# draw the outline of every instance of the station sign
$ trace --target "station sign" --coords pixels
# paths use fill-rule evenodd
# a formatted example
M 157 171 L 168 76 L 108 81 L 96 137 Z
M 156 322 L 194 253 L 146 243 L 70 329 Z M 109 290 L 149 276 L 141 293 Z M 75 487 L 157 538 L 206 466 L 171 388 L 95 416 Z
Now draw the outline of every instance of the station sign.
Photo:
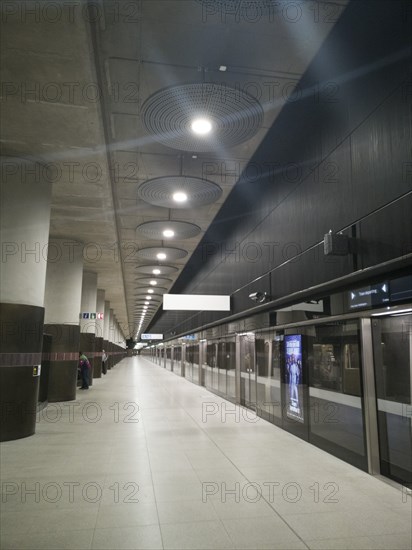
M 140 335 L 141 340 L 163 340 L 163 334 L 156 334 L 144 333 Z
M 354 309 L 367 308 L 382 305 L 389 302 L 389 285 L 386 281 L 381 283 L 367 286 L 349 291 L 349 305 L 350 309 Z

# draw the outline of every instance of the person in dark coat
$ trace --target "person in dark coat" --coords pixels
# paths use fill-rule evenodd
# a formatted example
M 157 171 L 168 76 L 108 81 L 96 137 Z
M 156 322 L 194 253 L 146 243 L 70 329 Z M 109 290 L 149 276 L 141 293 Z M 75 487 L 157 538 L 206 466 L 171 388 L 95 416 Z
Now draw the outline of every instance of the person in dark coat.
M 86 357 L 81 350 L 79 353 L 79 364 L 81 375 L 82 381 L 82 385 L 80 389 L 89 389 L 89 375 L 91 366 L 87 357 Z

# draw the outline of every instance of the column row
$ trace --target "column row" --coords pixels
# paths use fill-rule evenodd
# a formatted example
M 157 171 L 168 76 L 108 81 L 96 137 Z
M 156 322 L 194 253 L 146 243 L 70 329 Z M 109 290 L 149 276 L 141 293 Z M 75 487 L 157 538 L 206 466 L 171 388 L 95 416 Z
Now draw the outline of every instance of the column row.
M 0 305 L 1 341 L 0 366 L 0 405 L 1 409 L 0 440 L 4 441 L 29 436 L 35 432 L 36 414 L 40 403 L 75 400 L 76 396 L 79 350 L 88 357 L 91 367 L 91 380 L 102 377 L 102 355 L 104 350 L 108 357 L 107 368 L 111 368 L 124 354 L 125 343 L 123 334 L 103 289 L 98 289 L 98 274 L 83 269 L 83 244 L 69 239 L 57 238 L 49 234 L 50 220 L 51 186 L 40 178 L 42 167 L 36 162 L 15 157 L 0 158 L 1 175 L 1 237 L 2 255 L 0 267 L 1 284 Z

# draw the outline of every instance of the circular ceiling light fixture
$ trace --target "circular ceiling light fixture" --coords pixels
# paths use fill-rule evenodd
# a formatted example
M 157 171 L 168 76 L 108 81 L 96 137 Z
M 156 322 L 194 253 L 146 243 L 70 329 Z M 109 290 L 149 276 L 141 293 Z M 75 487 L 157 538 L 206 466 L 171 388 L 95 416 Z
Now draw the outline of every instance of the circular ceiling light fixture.
M 172 148 L 193 153 L 217 151 L 235 146 L 245 142 L 254 137 L 262 126 L 264 115 L 264 111 L 258 99 L 243 90 L 223 84 L 207 82 L 197 82 L 185 84 L 175 85 L 158 91 L 151 95 L 142 105 L 141 114 L 142 122 L 149 135 L 162 144 Z
M 192 131 L 196 134 L 201 136 L 209 134 L 212 130 L 212 124 L 209 119 L 203 118 L 197 118 L 192 121 L 191 126 Z
M 146 291 L 150 294 L 154 293 L 154 290 L 153 289 L 149 289 Z
M 222 188 L 214 182 L 198 177 L 183 175 L 169 175 L 164 177 L 154 178 L 146 181 L 140 185 L 137 191 L 138 198 L 139 198 L 150 204 L 167 208 L 191 208 L 208 205 L 217 201 L 222 196 Z
M 210 15 L 214 15 L 219 13 L 223 13 L 225 18 L 236 17 L 236 22 L 241 15 L 246 21 L 256 22 L 264 16 L 268 16 L 272 17 L 282 9 L 281 3 L 277 0 L 212 0 L 198 0 L 196 1 L 206 6 Z M 210 9 L 212 4 L 214 9 Z
M 181 240 L 195 237 L 201 232 L 201 228 L 199 226 L 189 222 L 173 220 L 166 222 L 162 220 L 153 220 L 155 221 L 144 222 L 136 227 L 136 233 L 137 237 L 143 236 L 151 240 L 162 240 L 166 237 L 167 238 L 175 237 L 176 239 Z M 163 253 L 167 253 L 166 249 Z M 162 249 L 157 252 L 162 252 Z
M 150 300 L 153 298 L 150 296 L 146 296 L 145 298 L 146 300 Z
M 172 279 L 161 277 L 156 278 L 156 279 L 152 277 L 151 278 L 145 277 L 141 278 L 139 277 L 136 281 L 136 285 L 140 285 L 136 287 L 137 292 L 138 291 L 142 291 L 141 287 L 139 286 L 147 287 L 147 285 L 155 286 L 160 285 L 167 286 L 172 283 Z M 147 290 L 143 290 L 144 293 Z
M 147 275 L 149 277 L 153 277 L 153 275 L 167 275 L 175 273 L 179 270 L 177 267 L 166 265 L 162 263 L 161 265 L 152 264 L 144 265 L 138 265 L 135 269 L 137 274 Z
M 185 257 L 189 254 L 186 250 L 179 248 L 163 246 L 164 247 L 151 247 L 139 249 L 136 254 L 137 260 L 158 260 L 162 261 L 167 259 L 170 261 L 174 261 Z M 196 235 L 200 230 L 200 228 L 196 229 Z

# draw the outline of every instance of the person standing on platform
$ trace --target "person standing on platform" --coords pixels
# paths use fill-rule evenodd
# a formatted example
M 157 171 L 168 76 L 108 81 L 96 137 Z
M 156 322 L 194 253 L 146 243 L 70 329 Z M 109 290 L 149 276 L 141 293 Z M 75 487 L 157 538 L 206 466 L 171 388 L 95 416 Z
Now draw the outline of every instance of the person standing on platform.
M 81 373 L 82 383 L 82 385 L 80 389 L 85 389 L 83 390 L 89 389 L 89 375 L 91 366 L 87 357 L 83 353 L 81 350 L 79 353 L 79 365 Z
M 102 351 L 102 370 L 103 374 L 106 374 L 107 372 L 107 363 L 108 357 L 104 349 Z

